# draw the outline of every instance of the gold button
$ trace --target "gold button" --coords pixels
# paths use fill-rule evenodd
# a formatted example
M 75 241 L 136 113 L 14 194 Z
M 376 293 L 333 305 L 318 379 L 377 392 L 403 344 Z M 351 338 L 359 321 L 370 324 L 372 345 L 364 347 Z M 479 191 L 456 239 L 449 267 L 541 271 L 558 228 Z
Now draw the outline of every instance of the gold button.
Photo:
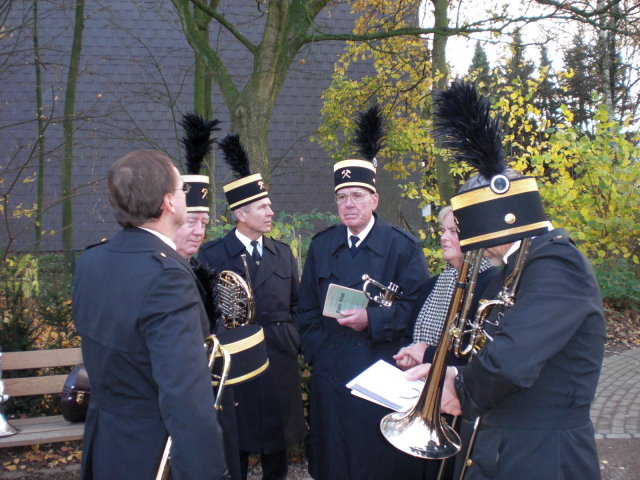
M 509 214 L 505 215 L 504 221 L 508 224 L 513 224 L 516 220 L 516 216 L 512 213 L 507 213 Z
M 164 258 L 168 257 L 167 256 L 164 252 L 160 252 L 160 256 Z

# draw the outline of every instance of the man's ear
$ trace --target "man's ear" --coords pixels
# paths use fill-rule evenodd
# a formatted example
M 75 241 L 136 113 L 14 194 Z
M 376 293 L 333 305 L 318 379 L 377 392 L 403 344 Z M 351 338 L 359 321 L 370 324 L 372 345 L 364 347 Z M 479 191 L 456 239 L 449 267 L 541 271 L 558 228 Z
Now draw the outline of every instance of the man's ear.
M 375 211 L 378 205 L 379 199 L 379 197 L 378 193 L 373 193 L 371 197 L 372 199 L 372 210 Z
M 245 222 L 246 220 L 246 212 L 242 209 L 244 208 L 239 208 L 235 210 L 235 214 L 238 221 L 241 222 Z
M 160 209 L 164 212 L 174 213 L 176 212 L 175 203 L 175 197 L 173 193 L 168 193 L 164 195 L 162 204 Z

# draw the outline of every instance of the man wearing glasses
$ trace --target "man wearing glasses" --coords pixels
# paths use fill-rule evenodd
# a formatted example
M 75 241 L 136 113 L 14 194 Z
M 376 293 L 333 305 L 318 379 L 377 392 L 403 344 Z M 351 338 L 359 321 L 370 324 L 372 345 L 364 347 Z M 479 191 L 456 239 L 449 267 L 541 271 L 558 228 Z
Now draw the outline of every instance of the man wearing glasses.
M 216 416 L 203 340 L 209 326 L 191 267 L 177 253 L 174 241 L 177 231 L 186 219 L 186 194 L 188 190 L 168 155 L 154 150 L 140 150 L 126 154 L 108 168 L 109 199 L 116 219 L 123 228 L 111 240 L 89 248 L 82 255 L 75 270 L 73 292 L 73 309 L 75 325 L 81 336 L 83 357 L 91 382 L 91 398 L 85 427 L 81 479 L 128 479 L 155 478 L 168 435 L 172 437 L 171 466 L 173 478 L 218 480 L 226 477 L 222 437 Z
M 314 237 L 309 249 L 302 277 L 299 299 L 299 312 L 296 316 L 304 357 L 313 366 L 311 383 L 309 472 L 314 479 L 382 479 L 404 478 L 399 468 L 409 457 L 395 449 L 383 438 L 379 430 L 379 421 L 389 410 L 351 395 L 345 384 L 380 358 L 392 364 L 394 353 L 411 339 L 413 324 L 410 314 L 418 293 L 428 279 L 427 265 L 418 240 L 405 231 L 386 222 L 374 213 L 379 201 L 375 180 L 376 168 L 372 156 L 366 160 L 344 160 L 334 165 L 335 197 L 341 224 L 330 227 Z M 361 290 L 363 285 L 362 274 L 367 274 L 385 286 L 392 282 L 400 286 L 404 294 L 389 306 L 382 306 L 370 301 L 366 308 L 345 309 L 339 319 L 323 316 L 323 307 L 330 283 Z

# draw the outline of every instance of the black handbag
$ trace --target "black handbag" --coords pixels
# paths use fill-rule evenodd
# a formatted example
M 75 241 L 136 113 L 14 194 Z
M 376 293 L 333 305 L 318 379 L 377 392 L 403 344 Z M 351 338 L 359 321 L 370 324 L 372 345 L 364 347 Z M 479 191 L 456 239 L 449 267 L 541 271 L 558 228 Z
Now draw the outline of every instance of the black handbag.
M 77 364 L 69 374 L 64 384 L 61 399 L 61 411 L 64 419 L 70 422 L 81 422 L 85 421 L 90 397 L 90 387 L 89 378 L 86 370 L 84 364 Z

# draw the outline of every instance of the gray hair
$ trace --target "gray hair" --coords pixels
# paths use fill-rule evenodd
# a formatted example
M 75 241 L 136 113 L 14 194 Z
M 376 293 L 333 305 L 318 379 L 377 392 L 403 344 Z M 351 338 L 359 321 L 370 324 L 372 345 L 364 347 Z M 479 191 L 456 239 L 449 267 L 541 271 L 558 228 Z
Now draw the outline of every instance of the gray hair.
M 442 225 L 444 221 L 444 220 L 448 215 L 453 214 L 453 211 L 451 206 L 449 205 L 445 205 L 447 206 L 442 207 L 439 212 L 437 218 L 440 225 Z

